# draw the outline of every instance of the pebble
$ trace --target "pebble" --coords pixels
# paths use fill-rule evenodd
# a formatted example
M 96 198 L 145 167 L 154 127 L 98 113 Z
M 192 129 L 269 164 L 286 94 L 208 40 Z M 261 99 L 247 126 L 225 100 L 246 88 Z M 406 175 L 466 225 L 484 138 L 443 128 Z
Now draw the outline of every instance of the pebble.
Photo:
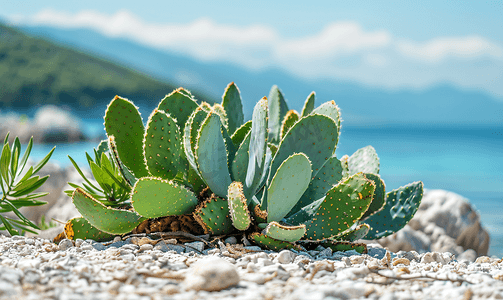
M 294 261 L 296 254 L 289 250 L 283 250 L 278 254 L 277 259 L 277 261 L 282 264 L 288 264 Z
M 447 252 L 430 252 L 419 254 L 414 251 L 401 251 L 394 253 L 382 248 L 369 246 L 369 253 L 361 255 L 353 251 L 331 253 L 329 248 L 317 248 L 315 252 L 279 251 L 264 251 L 256 246 L 245 247 L 253 251 L 240 255 L 232 254 L 224 248 L 205 249 L 204 242 L 195 242 L 183 244 L 158 242 L 116 238 L 112 243 L 77 240 L 63 240 L 57 245 L 41 238 L 7 237 L 0 235 L 0 299 L 219 299 L 419 299 L 503 299 L 503 263 L 499 258 L 483 256 L 479 257 L 470 257 L 473 253 L 468 251 L 456 257 Z M 374 272 L 394 278 L 427 275 L 438 280 L 388 279 Z
M 235 266 L 223 259 L 215 257 L 203 259 L 193 264 L 190 268 L 186 276 L 184 283 L 186 289 L 190 289 L 198 291 L 202 290 L 207 291 L 220 291 L 229 287 L 237 285 L 240 281 L 238 273 Z

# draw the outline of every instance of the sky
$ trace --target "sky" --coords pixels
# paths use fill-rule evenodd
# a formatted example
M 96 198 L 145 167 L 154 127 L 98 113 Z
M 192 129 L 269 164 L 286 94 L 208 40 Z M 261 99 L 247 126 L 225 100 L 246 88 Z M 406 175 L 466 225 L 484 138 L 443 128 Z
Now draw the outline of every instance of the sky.
M 219 61 L 235 63 L 251 70 L 278 68 L 307 79 L 341 79 L 392 90 L 397 89 L 423 89 L 448 83 L 464 90 L 481 91 L 503 101 L 503 1 L 273 1 L 94 1 L 58 1 L 8 1 L 0 0 L 0 19 L 15 25 L 40 25 L 64 28 L 89 28 L 111 37 L 128 38 L 138 43 L 166 51 L 185 54 L 198 60 L 212 62 Z

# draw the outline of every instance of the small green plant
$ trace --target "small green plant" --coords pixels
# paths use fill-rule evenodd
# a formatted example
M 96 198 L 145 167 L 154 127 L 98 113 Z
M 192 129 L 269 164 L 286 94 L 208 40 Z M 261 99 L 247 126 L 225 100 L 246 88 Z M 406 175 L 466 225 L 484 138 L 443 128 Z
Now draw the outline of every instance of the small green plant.
M 49 175 L 41 177 L 36 174 L 49 160 L 55 150 L 55 146 L 37 165 L 30 167 L 25 173 L 24 170 L 33 145 L 33 138 L 31 138 L 22 157 L 21 156 L 21 144 L 17 136 L 11 147 L 8 142 L 9 134 L 7 134 L 4 140 L 2 151 L 0 157 L 0 184 L 1 188 L 0 201 L 0 219 L 1 223 L 0 230 L 6 230 L 12 235 L 19 235 L 25 232 L 38 233 L 31 229 L 41 229 L 35 224 L 26 218 L 18 209 L 22 207 L 37 206 L 47 203 L 37 199 L 43 197 L 49 193 L 34 193 L 34 191 L 41 187 L 49 177 Z M 3 215 L 12 211 L 19 219 L 15 219 Z
M 67 193 L 72 195 L 73 202 L 83 217 L 70 220 L 65 227 L 66 237 L 74 238 L 108 239 L 114 234 L 129 233 L 145 220 L 173 216 L 191 215 L 207 234 L 223 235 L 241 232 L 260 247 L 272 249 L 325 246 L 337 250 L 355 249 L 360 252 L 366 251 L 365 245 L 351 243 L 361 238 L 376 239 L 389 235 L 403 228 L 416 212 L 423 194 L 423 182 L 415 182 L 385 194 L 385 185 L 379 174 L 379 159 L 374 148 L 370 146 L 364 147 L 350 156 L 336 157 L 335 152 L 339 139 L 341 124 L 340 110 L 333 100 L 316 107 L 314 91 L 307 98 L 301 113 L 290 110 L 279 88 L 274 85 L 268 98 L 264 97 L 255 105 L 251 121 L 244 122 L 240 92 L 235 84 L 231 83 L 226 87 L 221 104 L 198 103 L 189 92 L 181 88 L 166 96 L 152 113 L 144 125 L 138 109 L 128 100 L 116 96 L 110 103 L 105 114 L 105 129 L 108 136 L 108 147 L 103 144 L 95 152 L 96 163 L 88 158 L 94 177 L 101 187 L 101 194 L 95 193 L 96 188 L 86 179 L 87 184 Z M 110 195 L 114 183 L 123 190 L 123 205 L 118 208 Z M 108 174 L 106 188 L 103 174 Z
M 38 226 L 40 230 L 45 230 L 56 227 L 57 225 L 57 223 L 52 220 L 51 219 L 48 223 L 44 214 L 43 216 L 42 214 L 41 219 L 38 225 Z
M 105 205 L 112 207 L 117 207 L 121 205 L 130 198 L 131 186 L 122 174 L 117 166 L 114 162 L 111 154 L 108 150 L 107 141 L 102 141 L 94 151 L 94 160 L 86 151 L 86 157 L 93 176 L 98 184 L 99 187 L 95 186 L 90 180 L 86 178 L 84 174 L 73 158 L 69 157 L 72 163 L 85 182 L 80 186 L 73 183 L 68 184 L 75 189 L 80 188 Z M 64 192 L 71 197 L 73 193 L 73 190 L 68 190 Z

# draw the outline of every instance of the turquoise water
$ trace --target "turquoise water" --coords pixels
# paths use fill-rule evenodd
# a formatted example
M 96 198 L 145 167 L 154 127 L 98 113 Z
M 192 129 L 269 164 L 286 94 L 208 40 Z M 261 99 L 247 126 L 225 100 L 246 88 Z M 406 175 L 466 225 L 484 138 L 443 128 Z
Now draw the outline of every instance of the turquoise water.
M 469 199 L 481 214 L 483 226 L 491 233 L 490 255 L 503 256 L 503 190 L 503 125 L 499 127 L 459 127 L 381 126 L 361 128 L 343 127 L 337 152 L 338 158 L 345 154 L 350 154 L 362 147 L 372 144 L 380 157 L 381 169 L 380 173 L 386 184 L 388 191 L 414 181 L 423 181 L 426 189 L 443 189 L 455 192 Z M 82 166 L 86 166 L 85 151 L 91 152 L 96 143 L 82 143 L 67 145 L 58 145 L 52 160 L 64 165 L 71 164 L 66 155 L 72 156 Z M 33 159 L 41 159 L 52 147 L 38 144 L 34 149 Z M 102 124 L 96 124 L 88 128 L 102 128 Z

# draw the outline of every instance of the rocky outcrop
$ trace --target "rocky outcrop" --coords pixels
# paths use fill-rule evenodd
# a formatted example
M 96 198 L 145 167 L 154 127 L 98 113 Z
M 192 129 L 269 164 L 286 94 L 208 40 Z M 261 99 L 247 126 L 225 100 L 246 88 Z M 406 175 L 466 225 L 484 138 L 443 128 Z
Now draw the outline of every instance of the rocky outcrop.
M 402 230 L 388 237 L 378 240 L 380 244 L 394 252 L 402 250 L 406 251 L 415 250 L 419 252 L 427 252 L 431 251 L 440 252 L 449 252 L 458 255 L 470 249 L 474 250 L 478 256 L 487 255 L 489 247 L 490 238 L 488 232 L 482 227 L 479 213 L 472 206 L 467 199 L 457 194 L 443 190 L 425 190 L 424 196 L 417 212 L 413 219 Z
M 0 115 L 0 137 L 3 138 L 10 131 L 10 141 L 13 141 L 16 136 L 20 139 L 21 143 L 27 143 L 33 135 L 34 143 L 49 143 L 72 142 L 82 141 L 87 139 L 82 130 L 80 120 L 74 116 L 68 111 L 52 105 L 47 105 L 38 109 L 33 119 L 32 119 L 12 113 L 3 115 Z

